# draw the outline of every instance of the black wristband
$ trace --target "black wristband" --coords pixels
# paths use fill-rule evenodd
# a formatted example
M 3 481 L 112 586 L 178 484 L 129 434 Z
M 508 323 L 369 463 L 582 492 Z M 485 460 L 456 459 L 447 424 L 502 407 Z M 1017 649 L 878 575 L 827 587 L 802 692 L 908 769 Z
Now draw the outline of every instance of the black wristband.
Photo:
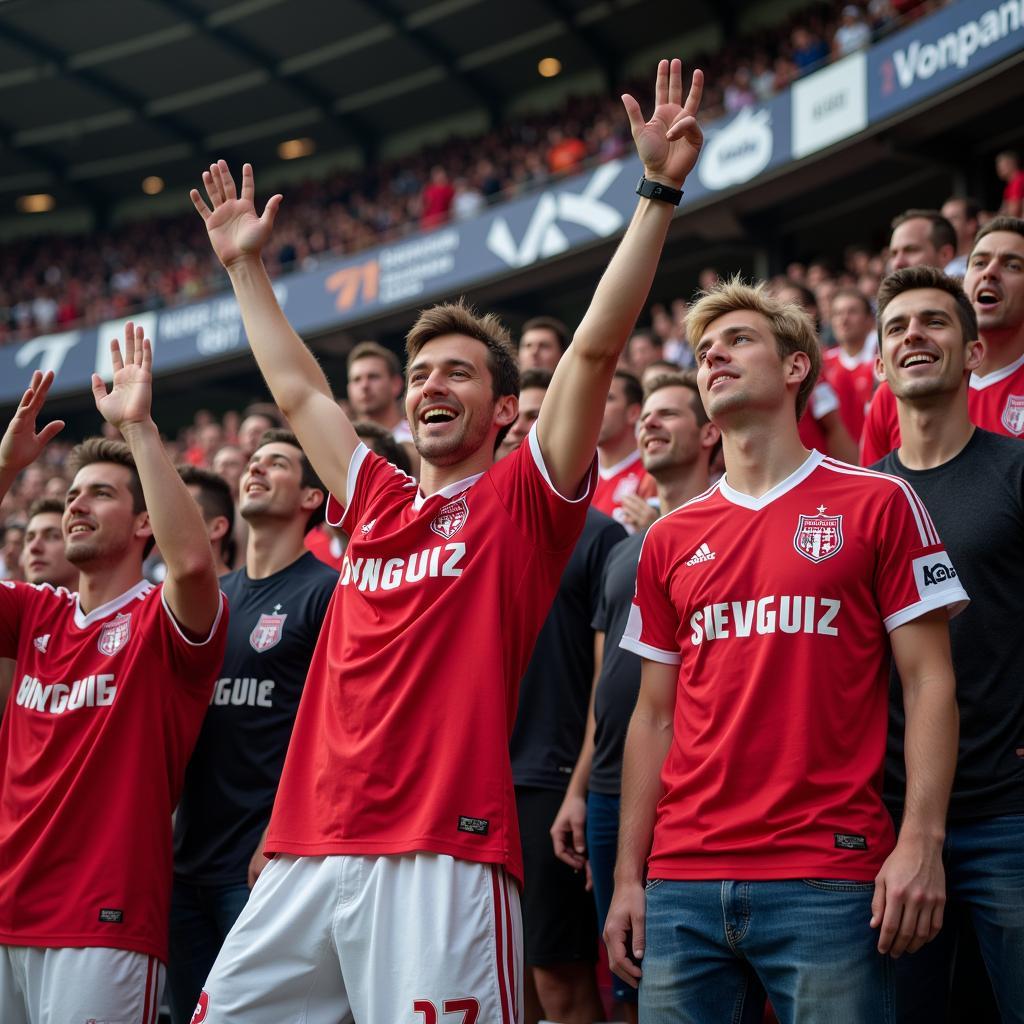
M 642 176 L 637 184 L 636 193 L 643 197 L 669 203 L 677 207 L 683 196 L 683 191 L 657 182 L 651 181 Z

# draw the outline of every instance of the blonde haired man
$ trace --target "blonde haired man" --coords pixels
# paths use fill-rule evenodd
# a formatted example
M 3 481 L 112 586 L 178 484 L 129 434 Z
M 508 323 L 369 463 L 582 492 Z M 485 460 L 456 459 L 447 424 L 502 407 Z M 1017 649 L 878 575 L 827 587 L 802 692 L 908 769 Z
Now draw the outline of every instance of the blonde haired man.
M 886 956 L 916 950 L 939 931 L 944 894 L 940 839 L 956 755 L 957 717 L 946 618 L 967 601 L 921 502 L 905 482 L 835 461 L 802 447 L 796 427 L 821 365 L 814 327 L 804 312 L 735 279 L 708 292 L 690 312 L 686 329 L 697 360 L 699 389 L 708 415 L 722 432 L 727 476 L 650 527 L 641 554 L 633 610 L 621 644 L 643 657 L 641 690 L 626 740 L 616 890 L 604 933 L 615 972 L 640 987 L 640 1018 L 652 1024 L 677 1020 L 677 1006 L 687 1006 L 687 1021 L 707 1024 L 758 1011 L 765 989 L 781 1021 L 891 1020 L 891 969 Z M 908 825 L 896 844 L 880 790 L 886 736 L 890 644 L 904 683 L 907 723 Z

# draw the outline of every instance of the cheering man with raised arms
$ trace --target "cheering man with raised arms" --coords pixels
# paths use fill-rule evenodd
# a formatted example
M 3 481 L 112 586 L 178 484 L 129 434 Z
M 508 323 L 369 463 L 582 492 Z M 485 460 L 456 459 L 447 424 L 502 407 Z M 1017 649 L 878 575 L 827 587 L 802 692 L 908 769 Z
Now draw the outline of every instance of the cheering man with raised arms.
M 103 1021 L 155 1022 L 167 953 L 172 856 L 171 817 L 222 659 L 227 615 L 199 509 L 168 457 L 150 413 L 152 385 L 150 341 L 129 322 L 123 351 L 112 343 L 113 388 L 94 375 L 93 393 L 99 413 L 124 436 L 125 443 L 94 437 L 73 448 L 69 460 L 74 473 L 61 521 L 67 560 L 79 570 L 78 593 L 44 583 L 0 583 L 0 656 L 16 659 L 16 681 L 0 730 L 0 1016 L 4 1024 Z M 58 420 L 36 432 L 36 421 L 54 377 L 37 371 L 0 443 L 0 496 L 62 427 Z M 141 564 L 156 540 L 169 570 L 161 586 L 144 580 Z
M 302 1014 L 311 1022 L 439 1021 L 518 1021 L 521 1006 L 520 849 L 507 747 L 521 676 L 583 522 L 593 481 L 595 445 L 615 364 L 648 293 L 681 185 L 697 158 L 702 138 L 696 119 L 704 79 L 698 70 L 684 106 L 681 63 L 660 62 L 654 115 L 645 124 L 633 97 L 623 97 L 645 173 L 637 211 L 551 384 L 535 427 L 517 452 L 493 464 L 494 448 L 517 416 L 518 370 L 508 334 L 494 316 L 480 317 L 460 303 L 425 310 L 409 332 L 406 411 L 421 460 L 421 486 L 366 449 L 339 408 L 317 362 L 285 320 L 260 259 L 282 197 L 274 195 L 257 217 L 252 169 L 244 166 L 240 197 L 224 161 L 203 174 L 210 205 L 192 193 L 217 255 L 228 270 L 256 359 L 277 402 L 330 493 L 327 518 L 352 537 L 310 669 L 264 850 L 274 856 L 214 966 L 193 1021 L 272 1024 Z

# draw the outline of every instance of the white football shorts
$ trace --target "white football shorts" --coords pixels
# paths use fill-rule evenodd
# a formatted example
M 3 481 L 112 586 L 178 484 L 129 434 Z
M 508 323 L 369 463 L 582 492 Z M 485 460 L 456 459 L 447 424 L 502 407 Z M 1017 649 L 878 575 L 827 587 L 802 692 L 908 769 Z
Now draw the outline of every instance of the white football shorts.
M 153 956 L 125 950 L 101 947 L 75 948 L 49 948 L 0 945 L 0 1020 L 5 1024 L 156 1024 L 165 973 L 164 965 Z
M 519 891 L 500 866 L 458 860 L 448 855 L 419 853 L 383 856 L 276 857 L 264 869 L 247 904 L 219 952 L 191 1024 L 399 1024 L 519 1024 L 522 1004 L 522 935 Z

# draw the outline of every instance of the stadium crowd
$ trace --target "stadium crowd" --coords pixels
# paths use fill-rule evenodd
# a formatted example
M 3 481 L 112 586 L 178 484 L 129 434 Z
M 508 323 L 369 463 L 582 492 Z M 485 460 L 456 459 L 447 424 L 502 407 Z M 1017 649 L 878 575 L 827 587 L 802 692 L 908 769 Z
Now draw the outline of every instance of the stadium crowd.
M 523 896 L 528 975 L 526 1020 L 585 1021 L 605 1019 L 604 994 L 618 1018 L 636 1019 L 635 988 L 596 970 L 596 938 L 611 906 L 624 742 L 640 681 L 640 658 L 617 644 L 625 633 L 644 535 L 662 515 L 704 490 L 725 468 L 720 433 L 708 420 L 693 370 L 697 300 L 648 308 L 649 326 L 633 331 L 618 361 L 598 435 L 598 481 L 587 522 L 524 677 L 511 751 L 528 884 Z M 169 988 L 173 1019 L 184 1023 L 224 939 L 263 866 L 261 844 L 305 670 L 339 570 L 346 572 L 347 533 L 323 520 L 323 489 L 274 403 L 258 403 L 219 418 L 201 410 L 190 427 L 164 449 L 198 503 L 238 628 L 228 634 L 224 664 L 186 778 L 176 826 Z M 988 348 L 973 354 L 969 408 L 986 430 L 966 434 L 995 447 L 985 455 L 1009 474 L 1001 515 L 1020 516 L 1021 460 L 988 433 L 1024 435 L 1024 413 L 1010 394 L 1024 371 L 1024 221 L 1000 215 L 981 225 L 976 203 L 953 196 L 940 211 L 909 210 L 895 217 L 884 263 L 856 248 L 838 273 L 820 265 L 796 266 L 766 284 L 764 295 L 816 325 L 824 368 L 800 422 L 805 445 L 856 462 L 859 442 L 862 462 L 911 479 L 938 522 L 945 501 L 959 508 L 970 492 L 942 496 L 944 486 L 968 486 L 928 455 L 917 469 L 883 410 L 896 402 L 874 372 L 884 307 L 907 290 L 960 296 L 958 278 L 940 273 L 966 271 L 970 307 Z M 4 500 L 3 578 L 72 587 L 78 570 L 63 557 L 62 513 L 83 464 L 82 447 L 55 438 L 20 473 Z M 975 797 L 989 789 L 980 824 L 1018 821 L 1019 785 L 989 746 L 1018 742 L 998 734 L 998 715 L 1020 711 L 993 674 L 956 648 L 967 627 L 954 634 L 954 663 L 989 689 L 961 694 L 961 760 L 948 828 L 971 836 L 979 824 Z M 977 910 L 978 864 L 947 864 L 950 904 L 941 941 L 899 964 L 920 962 L 927 977 L 962 937 L 953 996 L 983 1018 L 992 1001 L 982 957 L 997 988 L 1003 1020 L 1016 1019 L 1006 1003 L 1015 989 L 995 948 L 1020 940 Z M 420 461 L 401 401 L 406 382 L 395 353 L 369 340 L 350 352 L 344 407 L 365 444 L 408 474 Z M 527 442 L 571 334 L 558 320 L 542 315 L 525 322 L 518 338 L 519 411 L 496 456 L 504 460 Z M 304 628 L 258 669 L 284 694 L 272 756 L 255 742 L 245 717 L 259 701 L 251 653 L 280 644 L 280 621 L 255 614 L 279 597 L 295 608 L 296 594 L 305 595 L 293 615 Z M 904 1007 L 900 1020 L 947 1020 L 942 990 L 923 999 L 914 1013 Z M 147 553 L 146 570 L 153 583 L 170 578 L 160 549 Z M 890 736 L 889 778 L 900 780 L 902 734 Z M 714 296 L 729 286 L 710 268 L 702 274 L 702 294 Z M 914 336 L 929 358 L 937 346 L 931 325 Z M 865 451 L 866 428 L 881 417 L 878 449 Z M 992 484 L 983 471 L 966 481 L 983 490 Z M 902 723 L 902 705 L 893 689 L 893 721 Z M 122 435 L 109 420 L 103 432 L 114 443 Z M 886 795 L 898 819 L 899 788 Z M 942 444 L 925 429 L 924 442 Z M 899 371 L 886 363 L 887 381 Z
M 455 137 L 405 156 L 356 170 L 343 170 L 289 188 L 273 247 L 264 257 L 272 275 L 314 266 L 319 258 L 356 251 L 413 231 L 475 214 L 487 204 L 542 185 L 548 180 L 624 154 L 629 144 L 614 96 L 594 94 L 570 96 L 558 110 L 509 119 L 481 138 Z M 90 325 L 201 298 L 224 287 L 217 263 L 204 251 L 201 229 L 189 215 L 152 220 L 81 234 L 8 242 L 0 253 L 0 344 L 81 325 Z M 713 120 L 763 101 L 802 75 L 862 47 L 904 21 L 931 11 L 948 0 L 834 0 L 809 4 L 777 27 L 730 39 L 715 53 L 695 55 L 695 65 L 708 69 L 709 82 L 704 115 Z M 623 88 L 645 102 L 651 97 L 648 82 L 623 82 Z
M 196 224 L 169 235 L 200 289 L 207 287 L 205 245 L 232 280 L 255 357 L 275 399 L 217 416 L 202 410 L 175 440 L 161 439 L 150 415 L 152 350 L 131 323 L 113 353 L 113 385 L 92 384 L 103 437 L 68 440 L 42 411 L 52 376 L 36 373 L 0 444 L 0 652 L 14 659 L 0 738 L 0 1018 L 50 1024 L 81 994 L 65 981 L 49 1016 L 32 1014 L 49 977 L 97 980 L 151 1024 L 165 977 L 172 1022 L 293 1020 L 298 1005 L 314 1020 L 528 1021 L 671 1020 L 761 1020 L 942 1021 L 961 999 L 975 1020 L 1024 1020 L 1024 929 L 1020 909 L 1024 695 L 1016 636 L 1024 561 L 1024 226 L 1008 174 L 1004 210 L 987 213 L 968 197 L 952 196 L 940 210 L 895 210 L 884 253 L 851 246 L 841 267 L 809 262 L 753 287 L 709 266 L 692 296 L 644 308 L 669 224 L 670 204 L 647 196 L 576 329 L 538 311 L 512 341 L 498 322 L 456 302 L 424 310 L 407 336 L 407 364 L 372 340 L 348 353 L 345 396 L 336 396 L 275 302 L 268 275 L 301 258 L 321 224 L 256 214 L 251 169 L 239 189 L 222 162 L 204 172 Z M 684 104 L 679 65 L 665 63 L 651 97 L 666 114 L 653 128 L 626 104 L 645 175 L 672 194 L 698 158 L 699 75 Z M 97 792 L 109 822 L 133 822 L 133 846 L 108 826 L 74 869 L 104 901 L 86 906 L 42 877 L 91 826 Z M 739 109 L 747 82 L 734 71 L 706 100 Z M 826 21 L 810 27 L 816 62 L 828 54 Z M 117 731 L 96 713 L 75 731 L 75 713 L 117 709 Z M 371 221 L 352 229 L 376 240 L 398 224 Z M 842 17 L 849 43 L 856 46 L 859 9 Z M 525 945 L 525 990 L 517 987 L 517 943 Z M 44 294 L 59 304 L 68 284 L 56 277 Z M 597 967 L 602 932 L 614 978 Z M 116 786 L 127 765 L 142 786 Z

